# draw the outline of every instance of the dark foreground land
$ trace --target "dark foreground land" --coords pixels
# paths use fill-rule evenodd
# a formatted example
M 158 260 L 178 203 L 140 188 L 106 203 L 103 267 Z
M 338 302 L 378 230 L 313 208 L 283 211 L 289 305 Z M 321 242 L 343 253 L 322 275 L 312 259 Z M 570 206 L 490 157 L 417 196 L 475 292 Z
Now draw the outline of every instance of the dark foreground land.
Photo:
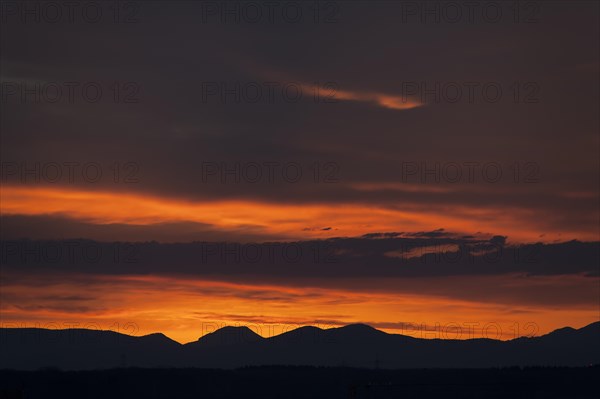
M 50 370 L 24 371 L 0 370 L 0 398 L 198 398 L 329 398 L 445 398 L 509 398 L 513 399 L 524 398 L 600 398 L 600 388 L 598 381 L 600 366 L 580 368 L 524 368 L 454 370 L 388 370 L 341 368 L 287 367 L 251 367 L 232 370 L 190 369 L 115 369 L 99 371 L 68 371 Z

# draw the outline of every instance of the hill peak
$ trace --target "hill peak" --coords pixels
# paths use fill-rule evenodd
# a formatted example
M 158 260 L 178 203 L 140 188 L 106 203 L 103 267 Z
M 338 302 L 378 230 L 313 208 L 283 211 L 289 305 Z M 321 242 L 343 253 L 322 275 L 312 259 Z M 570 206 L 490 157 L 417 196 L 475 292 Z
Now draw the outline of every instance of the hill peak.
M 181 344 L 162 333 L 152 333 L 139 337 L 142 339 L 148 342 L 152 342 L 156 344 L 165 343 L 172 345 L 180 346 Z
M 351 339 L 369 339 L 372 337 L 389 335 L 382 331 L 378 330 L 373 327 L 366 324 L 359 323 L 357 324 L 352 324 L 328 330 L 335 335 L 342 336 Z
M 600 331 L 600 321 L 595 322 L 577 329 L 569 326 L 563 327 L 552 331 L 545 335 L 554 336 L 561 336 L 573 334 L 578 333 L 588 333 L 596 332 Z
M 197 342 L 202 344 L 213 345 L 223 345 L 241 343 L 258 341 L 264 339 L 264 338 L 246 326 L 225 326 L 215 331 L 207 334 L 199 338 Z
M 339 328 L 347 329 L 360 330 L 368 331 L 367 330 L 375 331 L 379 331 L 378 330 L 371 326 L 363 323 L 356 323 L 354 324 L 350 324 Z

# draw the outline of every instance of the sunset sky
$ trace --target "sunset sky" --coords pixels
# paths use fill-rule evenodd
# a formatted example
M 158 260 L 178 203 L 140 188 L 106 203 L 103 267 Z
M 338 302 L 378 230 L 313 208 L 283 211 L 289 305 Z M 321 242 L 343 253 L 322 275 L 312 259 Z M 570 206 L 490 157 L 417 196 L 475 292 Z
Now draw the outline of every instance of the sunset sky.
M 116 330 L 137 335 L 160 332 L 180 342 L 189 342 L 224 325 L 247 325 L 265 337 L 308 324 L 326 328 L 361 322 L 385 331 L 427 338 L 513 337 L 543 334 L 564 326 L 581 327 L 600 319 L 600 252 L 599 27 L 597 2 L 539 2 L 539 10 L 521 9 L 518 19 L 510 2 L 503 3 L 500 17 L 492 21 L 477 9 L 473 21 L 428 20 L 401 1 L 303 3 L 298 22 L 276 8 L 273 17 L 254 22 L 240 2 L 229 2 L 229 12 L 212 8 L 217 2 L 152 2 L 121 10 L 118 21 L 109 5 L 102 6 L 103 17 L 94 24 L 75 13 L 74 21 L 32 21 L 11 8 L 2 8 L 0 75 L 1 237 L 0 324 L 4 327 L 91 328 Z

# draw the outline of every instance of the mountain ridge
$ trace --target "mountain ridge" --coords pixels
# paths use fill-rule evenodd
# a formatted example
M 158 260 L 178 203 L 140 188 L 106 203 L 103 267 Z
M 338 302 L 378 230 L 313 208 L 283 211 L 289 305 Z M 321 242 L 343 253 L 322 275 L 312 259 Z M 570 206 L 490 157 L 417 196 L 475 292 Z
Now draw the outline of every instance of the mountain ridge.
M 351 328 L 364 328 L 374 332 L 391 336 L 398 336 L 420 340 L 421 339 L 429 341 L 441 340 L 442 341 L 454 341 L 454 339 L 446 339 L 432 338 L 426 339 L 413 337 L 409 335 L 390 333 L 383 331 L 364 323 L 354 323 L 347 325 L 325 329 L 310 325 L 303 326 L 268 337 L 263 337 L 255 332 L 250 328 L 246 326 L 224 326 L 216 330 L 201 336 L 196 341 L 192 341 L 185 343 L 181 343 L 173 339 L 161 332 L 155 332 L 139 336 L 125 334 L 110 330 L 100 330 L 80 328 L 48 329 L 37 327 L 0 327 L 0 340 L 2 336 L 1 332 L 9 330 L 30 331 L 80 332 L 99 333 L 111 333 L 126 337 L 138 338 L 153 337 L 160 337 L 180 345 L 185 345 L 201 341 L 205 337 L 227 331 L 247 331 L 258 337 L 265 339 L 271 339 L 295 332 L 311 330 L 323 332 L 336 330 L 341 331 Z M 560 334 L 587 331 L 600 333 L 600 321 L 596 321 L 579 328 L 575 328 L 568 326 L 555 329 L 543 335 L 533 337 L 523 336 L 514 338 L 507 340 L 499 340 L 481 337 L 462 339 L 457 339 L 457 341 L 491 340 L 491 341 L 508 342 L 525 338 L 540 338 Z
M 231 368 L 266 365 L 286 365 L 370 367 L 395 368 L 478 368 L 512 366 L 586 366 L 600 363 L 600 322 L 595 322 L 578 329 L 562 328 L 538 337 L 521 337 L 505 341 L 477 338 L 461 340 L 455 339 L 422 339 L 399 334 L 389 334 L 364 324 L 356 324 L 326 329 L 310 326 L 305 326 L 267 338 L 262 337 L 247 327 L 224 327 L 201 337 L 196 341 L 180 344 L 160 332 L 137 337 L 109 331 L 78 329 L 51 330 L 36 328 L 0 328 L 0 368 L 32 370 L 44 367 L 56 367 L 70 370 L 103 369 L 118 367 L 176 367 Z

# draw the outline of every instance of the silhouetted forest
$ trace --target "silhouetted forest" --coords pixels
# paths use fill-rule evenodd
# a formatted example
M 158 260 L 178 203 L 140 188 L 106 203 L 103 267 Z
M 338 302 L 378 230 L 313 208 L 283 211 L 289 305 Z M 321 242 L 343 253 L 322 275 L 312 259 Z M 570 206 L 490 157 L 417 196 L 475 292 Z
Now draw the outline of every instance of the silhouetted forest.
M 0 371 L 0 398 L 109 398 L 113 399 L 124 398 L 195 398 L 264 398 L 420 398 L 469 399 L 520 398 L 569 399 L 600 398 L 600 387 L 597 383 L 600 366 L 580 368 L 539 368 L 459 369 L 388 370 L 372 369 L 265 366 L 243 368 L 232 370 L 198 369 L 150 369 L 128 368 L 97 371 L 66 371 L 54 370 L 22 371 L 6 370 Z

